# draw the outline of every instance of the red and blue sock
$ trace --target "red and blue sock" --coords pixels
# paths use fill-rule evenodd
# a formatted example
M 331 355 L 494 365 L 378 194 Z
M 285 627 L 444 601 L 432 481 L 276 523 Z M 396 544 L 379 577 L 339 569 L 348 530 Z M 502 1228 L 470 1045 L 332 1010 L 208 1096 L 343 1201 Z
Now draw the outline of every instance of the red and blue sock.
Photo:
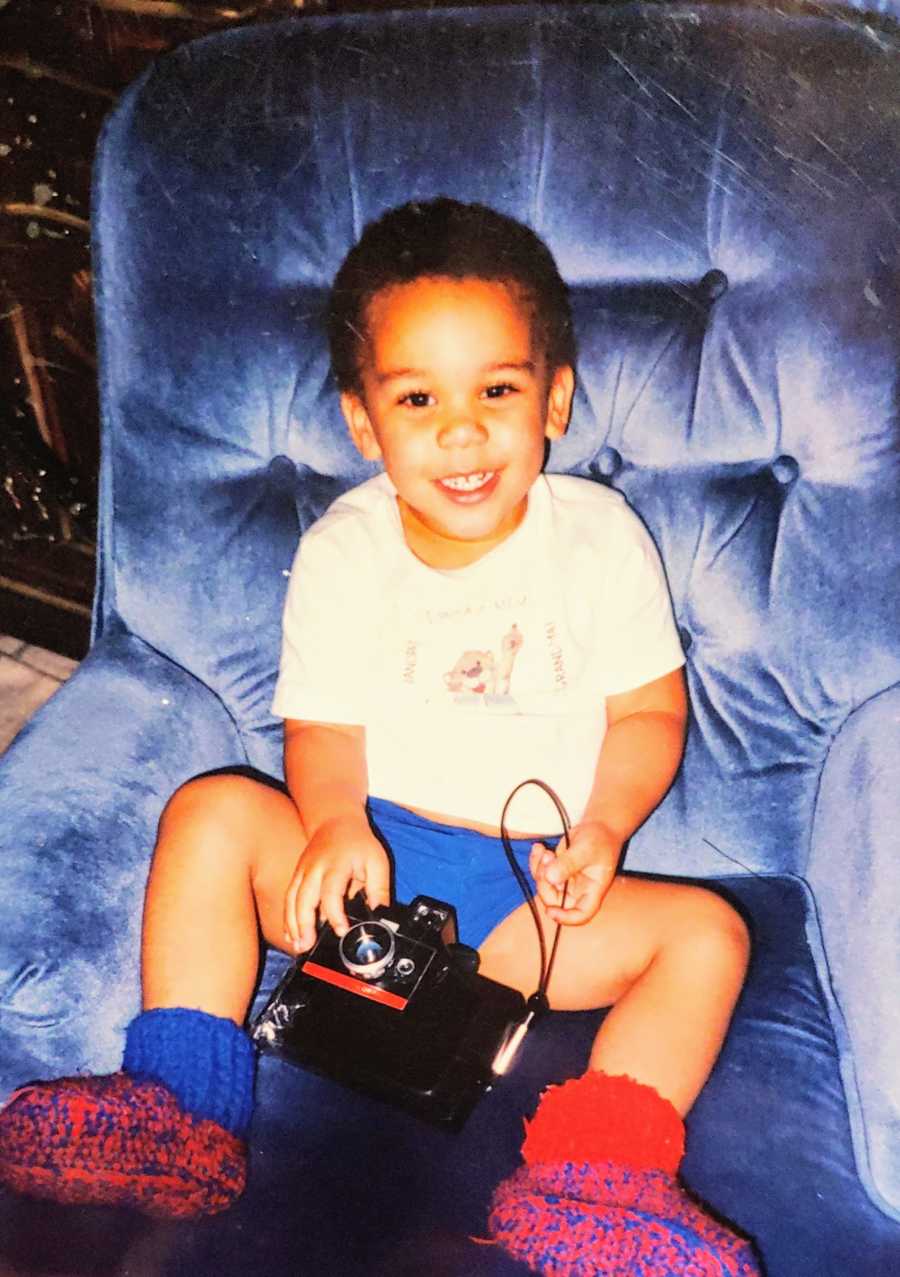
M 232 1021 L 194 1010 L 167 1008 L 141 1013 L 128 1028 L 123 1072 L 107 1076 L 66 1078 L 32 1084 L 16 1091 L 0 1113 L 0 1181 L 19 1192 L 67 1203 L 130 1206 L 157 1217 L 188 1218 L 224 1211 L 243 1191 L 246 1179 L 246 1148 L 243 1141 L 252 1113 L 255 1052 L 249 1039 Z
M 684 1151 L 684 1126 L 675 1108 L 654 1090 L 627 1077 L 613 1077 L 594 1071 L 546 1091 L 528 1128 L 522 1150 L 525 1165 L 499 1186 L 492 1202 L 490 1227 L 493 1236 L 509 1253 L 546 1277 L 718 1277 L 759 1277 L 760 1270 L 749 1242 L 710 1215 L 675 1179 Z

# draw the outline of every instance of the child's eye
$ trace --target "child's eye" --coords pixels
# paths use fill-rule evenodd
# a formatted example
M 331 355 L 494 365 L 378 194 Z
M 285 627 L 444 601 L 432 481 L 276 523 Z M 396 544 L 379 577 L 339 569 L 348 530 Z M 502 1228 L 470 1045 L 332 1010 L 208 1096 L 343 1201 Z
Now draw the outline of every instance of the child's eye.
M 399 400 L 399 404 L 415 408 L 423 408 L 429 406 L 432 401 L 430 395 L 425 392 L 414 391 L 403 395 Z
M 517 393 L 517 387 L 508 383 L 497 383 L 487 387 L 484 392 L 486 397 L 490 399 L 502 398 Z

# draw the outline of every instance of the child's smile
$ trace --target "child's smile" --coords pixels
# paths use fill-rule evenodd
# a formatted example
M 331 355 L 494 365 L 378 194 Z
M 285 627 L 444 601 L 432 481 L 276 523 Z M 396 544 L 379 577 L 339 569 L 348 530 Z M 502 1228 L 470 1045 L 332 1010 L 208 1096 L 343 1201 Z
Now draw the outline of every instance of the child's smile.
M 341 401 L 356 445 L 367 459 L 381 459 L 396 488 L 405 536 L 412 551 L 431 567 L 454 568 L 476 561 L 511 534 L 524 517 L 528 491 L 543 466 L 545 440 L 561 437 L 568 420 L 573 380 L 571 369 L 547 370 L 544 353 L 536 348 L 530 312 L 514 288 L 496 280 L 423 278 L 387 289 L 375 296 L 367 311 L 367 334 L 361 371 L 362 395 L 345 394 Z
M 448 477 L 439 481 L 442 487 L 449 490 L 449 494 L 464 504 L 479 499 L 493 489 L 498 479 L 497 471 L 491 471 Z

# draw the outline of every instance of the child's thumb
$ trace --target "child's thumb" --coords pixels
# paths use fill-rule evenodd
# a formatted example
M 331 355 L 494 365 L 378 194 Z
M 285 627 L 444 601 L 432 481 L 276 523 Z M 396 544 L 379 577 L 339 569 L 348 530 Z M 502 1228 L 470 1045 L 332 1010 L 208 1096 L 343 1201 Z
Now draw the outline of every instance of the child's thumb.
M 553 863 L 547 870 L 547 879 L 557 885 L 562 885 L 575 873 L 581 868 L 581 861 L 575 852 L 569 850 L 557 853 Z

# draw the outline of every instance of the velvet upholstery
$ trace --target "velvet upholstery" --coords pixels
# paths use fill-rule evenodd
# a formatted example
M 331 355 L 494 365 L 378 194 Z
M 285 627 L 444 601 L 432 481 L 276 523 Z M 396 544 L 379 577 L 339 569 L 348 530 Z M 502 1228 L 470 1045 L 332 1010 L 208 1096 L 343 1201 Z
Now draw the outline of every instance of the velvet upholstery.
M 897 405 L 900 39 L 889 21 L 823 11 L 638 4 L 437 10 L 290 21 L 237 30 L 186 46 L 151 68 L 112 113 L 97 156 L 94 223 L 104 431 L 100 565 L 93 653 L 0 765 L 0 1092 L 34 1076 L 117 1066 L 125 1023 L 136 1007 L 140 905 L 156 820 L 171 790 L 190 775 L 234 763 L 280 775 L 280 730 L 269 714 L 285 580 L 298 533 L 342 490 L 371 473 L 346 438 L 329 372 L 321 313 L 328 282 L 364 222 L 392 204 L 441 193 L 488 202 L 532 223 L 548 241 L 572 287 L 580 355 L 573 423 L 548 465 L 618 486 L 646 520 L 662 552 L 688 659 L 693 721 L 678 783 L 629 848 L 629 869 L 714 880 L 744 908 L 756 939 L 752 973 L 722 1058 L 689 1121 L 687 1180 L 757 1238 L 771 1277 L 886 1277 L 900 1268 L 899 800 L 900 604 Z M 519 1066 L 454 1139 L 268 1059 L 261 1065 L 249 1195 L 232 1213 L 161 1246 L 158 1272 L 351 1272 L 365 1256 L 372 1272 L 518 1273 L 521 1268 L 477 1244 L 491 1186 L 514 1166 L 522 1116 L 544 1083 L 582 1068 L 598 1016 L 553 1016 L 528 1042 Z M 10 1255 L 40 1228 L 48 1210 L 0 1197 Z M 113 1216 L 95 1228 L 96 1254 L 134 1228 Z

